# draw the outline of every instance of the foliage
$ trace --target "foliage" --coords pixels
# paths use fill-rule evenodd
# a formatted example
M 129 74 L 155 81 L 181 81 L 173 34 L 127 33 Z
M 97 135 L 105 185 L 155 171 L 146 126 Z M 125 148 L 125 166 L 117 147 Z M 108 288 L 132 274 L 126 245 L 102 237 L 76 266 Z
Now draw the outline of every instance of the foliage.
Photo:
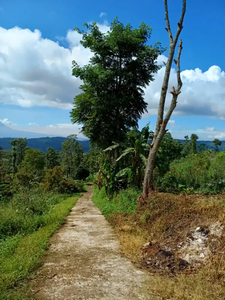
M 158 183 L 157 187 L 160 191 L 175 192 L 183 191 L 187 193 L 194 192 L 202 193 L 206 193 L 210 192 L 212 193 L 225 191 L 225 156 L 223 151 L 219 153 L 208 150 L 209 151 L 201 152 L 194 154 L 190 155 L 179 160 L 173 162 L 170 166 L 170 171 L 167 172 Z
M 47 191 L 53 191 L 64 194 L 71 194 L 84 191 L 86 190 L 84 184 L 81 182 L 75 182 L 74 180 L 70 179 L 64 177 L 64 173 L 61 167 L 57 166 L 52 169 L 46 170 L 45 175 L 42 186 L 43 189 Z
M 24 187 L 29 189 L 36 185 L 38 185 L 42 177 L 43 177 L 45 164 L 45 154 L 40 151 L 35 149 L 27 148 L 26 147 L 25 155 L 23 160 L 14 180 L 13 186 L 16 190 L 21 187 Z
M 0 226 L 0 236 L 5 239 L 0 240 L 0 288 L 1 292 L 0 299 L 8 299 L 12 293 L 15 297 L 16 292 L 10 289 L 20 280 L 25 277 L 40 263 L 40 259 L 48 245 L 49 238 L 59 227 L 64 221 L 64 219 L 76 202 L 78 197 L 67 198 L 68 196 L 45 194 L 44 199 L 46 201 L 50 204 L 47 209 L 41 216 L 29 210 L 21 210 L 14 204 L 0 206 L 0 213 L 1 217 Z M 43 201 L 39 201 L 40 207 L 43 203 Z M 36 195 L 36 200 L 38 199 L 38 195 Z
M 92 199 L 94 203 L 101 211 L 106 217 L 107 218 L 109 218 L 112 213 L 119 212 L 125 212 L 129 214 L 134 213 L 136 210 L 138 206 L 137 202 L 137 198 L 140 193 L 140 190 L 132 189 L 132 188 L 125 190 L 113 195 L 113 196 L 110 200 L 107 194 L 105 188 L 103 188 L 99 190 L 97 186 L 95 185 L 93 186 L 94 192 L 94 194 Z
M 46 168 L 49 169 L 53 169 L 54 167 L 59 165 L 60 164 L 59 160 L 59 156 L 57 152 L 54 149 L 49 147 L 47 150 L 46 157 Z
M 215 147 L 215 151 L 218 152 L 219 151 L 218 146 L 221 146 L 222 142 L 218 139 L 214 139 L 213 142 L 213 143 Z
M 27 145 L 27 140 L 24 138 L 21 138 L 17 139 L 10 141 L 10 143 L 12 147 L 12 172 L 15 173 L 16 173 L 23 160 L 25 154 L 25 150 Z
M 82 32 L 78 29 L 74 29 L 82 35 L 81 44 L 92 51 L 93 55 L 88 65 L 81 67 L 73 60 L 73 76 L 80 78 L 84 82 L 80 87 L 83 92 L 75 97 L 74 103 L 74 107 L 71 114 L 73 124 L 77 122 L 83 124 L 82 131 L 86 136 L 90 138 L 91 143 L 98 146 L 103 149 L 110 146 L 113 142 L 123 142 L 130 127 L 137 126 L 138 120 L 146 109 L 148 104 L 144 101 L 144 89 L 153 79 L 153 74 L 157 72 L 159 68 L 156 62 L 157 56 L 163 52 L 159 42 L 153 47 L 147 45 L 147 42 L 151 35 L 151 28 L 143 23 L 136 29 L 132 29 L 131 24 L 125 25 L 115 19 L 111 25 L 110 30 L 106 33 L 101 32 L 96 23 L 86 24 L 88 32 Z
M 82 146 L 78 143 L 76 135 L 71 135 L 66 138 L 65 142 L 62 143 L 61 160 L 61 164 L 63 169 L 66 173 L 67 177 L 77 178 L 77 172 L 82 160 L 83 156 L 83 151 Z
M 182 145 L 180 142 L 174 140 L 169 132 L 167 132 L 164 136 L 160 145 L 160 147 L 158 151 L 157 152 L 156 161 L 156 165 L 159 175 L 159 176 L 163 176 L 169 169 L 171 162 L 181 157 Z
M 119 177 L 128 176 L 129 184 L 136 186 L 139 188 L 141 188 L 144 176 L 144 171 L 146 164 L 146 157 L 150 147 L 148 142 L 150 133 L 149 128 L 149 124 L 140 131 L 136 128 L 128 132 L 126 142 L 126 147 L 120 156 L 116 161 L 118 162 L 122 161 L 122 164 L 126 167 L 119 171 L 116 176 Z

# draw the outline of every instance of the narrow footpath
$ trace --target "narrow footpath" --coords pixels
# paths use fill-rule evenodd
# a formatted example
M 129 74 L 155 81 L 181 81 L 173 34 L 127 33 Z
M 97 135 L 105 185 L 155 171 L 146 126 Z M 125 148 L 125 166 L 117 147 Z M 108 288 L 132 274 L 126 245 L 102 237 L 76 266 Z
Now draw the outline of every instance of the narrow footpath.
M 37 299 L 48 300 L 93 300 L 97 299 L 108 300 L 134 300 L 138 299 L 149 300 L 156 298 L 145 294 L 145 286 L 150 280 L 148 274 L 138 269 L 126 258 L 121 255 L 119 249 L 119 243 L 111 227 L 99 210 L 91 201 L 92 193 L 91 187 L 89 187 L 87 192 L 80 198 L 67 219 L 66 223 L 62 226 L 58 232 L 54 234 L 50 241 L 50 246 L 45 257 L 43 259 L 43 265 L 37 270 L 37 274 L 31 283 L 31 287 L 34 294 Z

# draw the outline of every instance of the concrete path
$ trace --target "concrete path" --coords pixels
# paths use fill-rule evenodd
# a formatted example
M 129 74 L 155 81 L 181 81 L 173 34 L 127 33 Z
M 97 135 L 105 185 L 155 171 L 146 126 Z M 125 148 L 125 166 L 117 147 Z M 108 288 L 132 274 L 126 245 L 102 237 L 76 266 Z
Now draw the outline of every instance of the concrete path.
M 66 224 L 50 239 L 50 247 L 46 255 L 43 260 L 43 264 L 37 272 L 37 275 L 31 284 L 34 293 L 37 299 L 50 300 L 92 300 L 96 299 L 109 300 L 118 300 L 155 299 L 145 295 L 145 285 L 149 280 L 148 274 L 137 269 L 128 259 L 123 257 L 119 251 L 119 244 L 115 235 L 111 227 L 99 210 L 94 205 L 91 200 L 92 194 L 92 190 L 90 186 L 88 192 L 83 195 L 79 200 L 68 217 Z

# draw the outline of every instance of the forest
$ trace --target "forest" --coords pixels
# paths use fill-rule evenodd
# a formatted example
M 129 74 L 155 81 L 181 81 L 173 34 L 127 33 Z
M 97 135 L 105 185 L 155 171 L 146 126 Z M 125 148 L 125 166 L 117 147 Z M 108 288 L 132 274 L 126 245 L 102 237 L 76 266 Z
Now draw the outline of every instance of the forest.
M 184 137 L 183 143 L 173 138 L 167 127 L 169 120 L 179 101 L 179 96 L 182 91 L 182 83 L 180 73 L 180 62 L 183 43 L 178 41 L 182 28 L 187 2 L 183 0 L 183 7 L 176 34 L 172 35 L 168 14 L 167 1 L 164 0 L 167 31 L 170 43 L 168 60 L 165 64 L 165 75 L 161 90 L 155 130 L 150 123 L 140 129 L 138 123 L 147 109 L 147 104 L 144 99 L 144 88 L 154 80 L 154 76 L 162 67 L 157 64 L 157 57 L 166 50 L 159 42 L 152 46 L 147 43 L 151 37 L 152 29 L 143 22 L 136 30 L 129 24 L 125 25 L 116 18 L 107 33 L 102 33 L 96 23 L 85 24 L 86 32 L 75 27 L 75 32 L 82 35 L 81 44 L 92 51 L 93 55 L 88 65 L 80 66 L 76 61 L 72 61 L 72 75 L 81 79 L 80 94 L 75 95 L 73 108 L 70 113 L 72 123 L 82 124 L 82 133 L 90 140 L 90 149 L 86 153 L 75 135 L 68 136 L 62 144 L 62 151 L 48 147 L 46 152 L 29 147 L 27 139 L 21 138 L 10 140 L 11 150 L 0 149 L 0 288 L 1 292 L 0 299 L 32 299 L 26 288 L 26 280 L 40 264 L 40 260 L 48 246 L 50 236 L 64 223 L 67 216 L 81 195 L 92 185 L 94 192 L 92 200 L 115 230 L 121 245 L 122 253 L 138 266 L 151 274 L 153 284 L 148 288 L 160 299 L 186 299 L 201 300 L 225 299 L 224 277 L 225 239 L 224 233 L 225 211 L 225 151 L 220 151 L 222 142 L 218 139 L 213 140 L 213 148 L 198 142 L 199 137 L 194 133 Z M 172 63 L 177 67 L 177 86 L 169 90 L 169 79 Z M 193 253 L 192 242 L 201 240 L 201 249 Z M 167 107 L 165 103 L 167 93 L 171 98 Z M 177 56 L 174 60 L 175 50 L 178 45 Z M 182 249 L 186 251 L 191 251 L 183 254 Z

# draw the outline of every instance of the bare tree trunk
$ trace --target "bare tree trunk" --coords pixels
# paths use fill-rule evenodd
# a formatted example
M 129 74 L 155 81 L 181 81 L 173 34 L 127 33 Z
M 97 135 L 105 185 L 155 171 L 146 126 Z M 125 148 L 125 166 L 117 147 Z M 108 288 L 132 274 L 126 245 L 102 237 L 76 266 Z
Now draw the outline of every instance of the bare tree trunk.
M 151 145 L 147 163 L 144 180 L 143 189 L 142 199 L 146 200 L 151 192 L 153 191 L 153 171 L 154 171 L 156 155 L 163 137 L 166 131 L 166 127 L 175 108 L 177 103 L 178 96 L 181 92 L 182 83 L 180 75 L 180 59 L 182 48 L 182 40 L 180 40 L 178 53 L 177 60 L 173 59 L 178 39 L 183 27 L 183 23 L 184 17 L 186 10 L 186 0 L 183 0 L 183 6 L 182 11 L 175 38 L 173 38 L 171 30 L 170 25 L 168 10 L 167 0 L 164 0 L 165 10 L 165 18 L 167 26 L 166 29 L 168 33 L 170 41 L 169 56 L 166 65 L 165 71 L 164 78 L 161 90 L 161 94 L 159 104 L 157 120 L 153 140 Z M 177 66 L 177 90 L 173 86 L 171 91 L 172 97 L 170 107 L 164 119 L 164 112 L 166 97 L 171 69 L 173 60 Z

